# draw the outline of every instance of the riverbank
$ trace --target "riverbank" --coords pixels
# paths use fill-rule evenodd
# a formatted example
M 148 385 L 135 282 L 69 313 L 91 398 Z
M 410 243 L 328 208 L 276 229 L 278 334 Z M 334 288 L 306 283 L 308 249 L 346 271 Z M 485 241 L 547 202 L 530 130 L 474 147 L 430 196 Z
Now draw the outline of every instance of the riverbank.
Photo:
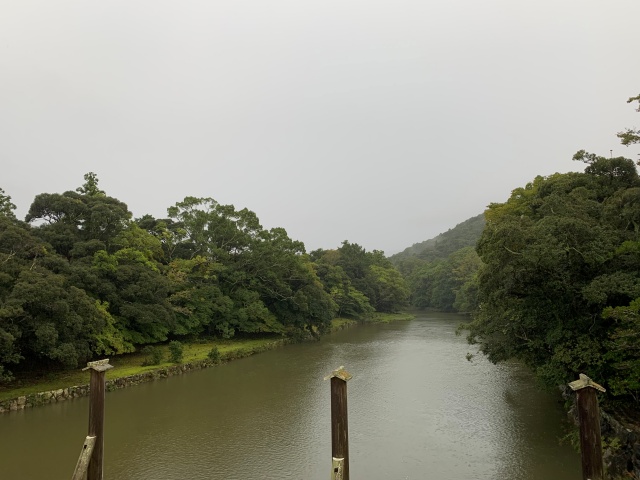
M 199 340 L 183 344 L 183 358 L 179 364 L 166 361 L 153 365 L 145 365 L 149 356 L 141 352 L 110 357 L 110 364 L 115 367 L 106 372 L 106 387 L 107 391 L 128 387 L 160 378 L 164 378 L 210 367 L 233 360 L 280 347 L 293 341 L 286 338 L 272 336 L 258 339 Z M 51 372 L 39 377 L 35 376 L 23 380 L 11 388 L 0 389 L 0 413 L 4 413 L 67 400 L 88 395 L 88 373 L 79 369 L 72 371 Z M 407 313 L 391 314 L 376 313 L 373 317 L 363 322 L 338 317 L 332 321 L 332 332 L 363 323 L 386 323 L 391 321 L 410 320 L 415 316 Z M 163 359 L 169 359 L 169 345 L 158 345 Z M 215 362 L 208 355 L 215 347 L 219 353 L 219 358 Z

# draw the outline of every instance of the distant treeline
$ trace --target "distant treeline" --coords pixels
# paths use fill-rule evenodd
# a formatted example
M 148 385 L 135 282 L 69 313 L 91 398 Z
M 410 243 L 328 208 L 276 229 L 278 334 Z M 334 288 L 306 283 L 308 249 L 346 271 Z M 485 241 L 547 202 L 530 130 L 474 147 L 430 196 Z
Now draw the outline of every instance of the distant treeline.
M 141 346 L 183 337 L 214 336 L 229 338 L 236 334 L 268 333 L 293 336 L 322 334 L 336 315 L 362 319 L 374 311 L 394 312 L 407 302 L 408 288 L 403 278 L 380 251 L 367 252 L 360 246 L 346 241 L 336 250 L 318 250 L 306 255 L 303 243 L 290 239 L 283 228 L 263 229 L 253 211 L 220 204 L 210 198 L 187 198 L 168 209 L 168 218 L 156 219 L 149 215 L 133 220 L 126 204 L 100 190 L 96 174 L 88 173 L 81 188 L 60 194 L 43 193 L 35 197 L 24 222 L 16 219 L 11 198 L 0 188 L 0 381 L 8 382 L 19 372 L 31 369 L 73 367 L 99 355 L 132 352 Z

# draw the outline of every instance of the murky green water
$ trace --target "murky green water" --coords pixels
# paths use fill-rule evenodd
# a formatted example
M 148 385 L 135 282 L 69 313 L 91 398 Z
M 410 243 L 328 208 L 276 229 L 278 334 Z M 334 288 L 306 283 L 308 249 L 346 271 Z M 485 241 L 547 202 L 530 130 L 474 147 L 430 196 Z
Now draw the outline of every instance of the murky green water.
M 106 394 L 105 478 L 109 480 L 216 479 L 235 480 L 270 479 L 328 480 L 331 466 L 329 384 L 323 377 L 342 364 L 355 376 L 348 384 L 351 480 L 425 479 L 442 480 L 580 480 L 579 456 L 567 446 L 558 446 L 564 416 L 555 398 L 539 390 L 526 370 L 514 364 L 495 366 L 478 357 L 472 364 L 464 358 L 469 346 L 453 333 L 460 316 L 428 313 L 413 321 L 353 328 L 338 332 L 317 343 L 289 346 L 214 368 Z M 0 476 L 3 480 L 70 479 L 87 430 L 88 399 L 82 399 L 0 416 Z

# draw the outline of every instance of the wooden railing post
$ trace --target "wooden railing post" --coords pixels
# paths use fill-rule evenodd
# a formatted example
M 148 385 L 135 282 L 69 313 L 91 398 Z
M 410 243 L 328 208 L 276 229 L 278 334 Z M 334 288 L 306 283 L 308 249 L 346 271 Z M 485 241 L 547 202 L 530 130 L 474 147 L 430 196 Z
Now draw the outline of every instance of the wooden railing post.
M 605 392 L 605 388 L 594 382 L 584 374 L 579 374 L 580 379 L 569 384 L 572 390 L 576 391 L 577 397 L 576 401 L 580 426 L 580 443 L 582 464 L 583 480 L 604 480 L 604 474 L 601 439 L 600 420 L 598 403 L 596 391 Z
M 349 480 L 349 462 L 348 439 L 347 395 L 347 387 L 346 382 L 353 377 L 341 366 L 325 378 L 325 380 L 330 379 L 331 383 L 331 427 L 332 449 L 332 469 L 331 476 L 332 480 Z
M 90 457 L 87 472 L 87 480 L 103 480 L 103 458 L 104 436 L 104 416 L 105 394 L 105 376 L 108 369 L 113 368 L 109 363 L 108 359 L 93 362 L 89 362 L 84 370 L 89 369 L 91 374 L 90 381 L 90 395 L 89 418 L 88 437 L 95 437 L 95 443 L 93 447 L 93 451 Z

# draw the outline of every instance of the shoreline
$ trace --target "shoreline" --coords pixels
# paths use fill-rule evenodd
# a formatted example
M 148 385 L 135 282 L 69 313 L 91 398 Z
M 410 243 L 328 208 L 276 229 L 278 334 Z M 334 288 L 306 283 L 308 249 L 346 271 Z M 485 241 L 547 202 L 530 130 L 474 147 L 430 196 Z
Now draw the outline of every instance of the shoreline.
M 149 367 L 122 365 L 119 372 L 115 367 L 108 372 L 112 378 L 107 378 L 105 388 L 107 392 L 156 380 L 216 366 L 238 359 L 282 347 L 296 341 L 286 338 L 252 340 L 236 340 L 221 342 L 196 343 L 187 345 L 189 357 L 194 358 L 177 364 L 166 363 Z M 61 378 L 57 388 L 37 390 L 38 385 L 46 385 L 48 381 L 38 382 L 28 387 L 32 392 L 20 394 L 21 388 L 15 388 L 17 394 L 0 401 L 0 414 L 13 412 L 73 399 L 89 395 L 88 373 L 86 375 L 86 383 L 74 382 L 68 383 L 64 387 Z M 408 313 L 398 314 L 377 314 L 371 319 L 362 321 L 340 318 L 332 320 L 331 333 L 358 325 L 413 319 L 415 315 Z M 219 362 L 214 362 L 202 353 L 208 348 L 217 347 L 222 344 Z M 144 357 L 139 353 L 128 357 L 139 361 Z M 116 363 L 125 356 L 117 356 L 112 359 Z M 135 373 L 128 374 L 124 373 L 131 370 Z

